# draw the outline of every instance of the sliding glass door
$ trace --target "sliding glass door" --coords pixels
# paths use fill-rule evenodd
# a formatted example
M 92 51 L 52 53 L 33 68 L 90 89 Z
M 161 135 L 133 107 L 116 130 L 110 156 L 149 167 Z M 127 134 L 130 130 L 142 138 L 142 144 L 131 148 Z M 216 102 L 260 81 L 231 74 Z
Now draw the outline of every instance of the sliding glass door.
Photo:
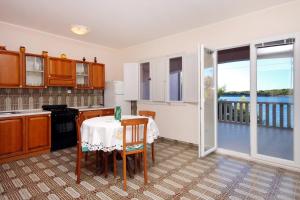
M 284 165 L 300 167 L 300 72 L 300 43 L 293 38 L 278 40 L 268 42 L 251 44 L 250 47 L 246 46 L 230 49 L 218 51 L 218 66 L 215 65 L 216 61 L 216 52 L 203 47 L 200 48 L 199 55 L 199 61 L 200 77 L 198 85 L 200 89 L 200 100 L 199 107 L 200 119 L 199 128 L 200 132 L 199 149 L 199 155 L 203 157 L 216 150 L 217 147 L 224 152 L 232 153 L 232 151 L 238 152 L 242 156 L 248 156 L 270 162 Z
M 257 154 L 270 157 L 293 161 L 294 159 L 294 79 L 294 39 L 286 39 L 288 40 L 283 40 L 260 44 L 255 45 L 256 57 L 256 109 L 256 142 Z

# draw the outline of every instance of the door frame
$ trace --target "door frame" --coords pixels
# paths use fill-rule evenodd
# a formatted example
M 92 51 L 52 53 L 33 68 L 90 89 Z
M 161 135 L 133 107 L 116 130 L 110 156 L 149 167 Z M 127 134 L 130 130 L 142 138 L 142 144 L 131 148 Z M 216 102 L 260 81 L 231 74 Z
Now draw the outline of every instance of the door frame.
M 198 106 L 198 114 L 200 123 L 198 123 L 199 137 L 199 143 L 198 149 L 199 157 L 204 157 L 213 152 L 216 151 L 218 146 L 217 141 L 217 108 L 216 110 L 217 104 L 217 73 L 216 67 L 217 65 L 217 61 L 216 50 L 212 48 L 206 48 L 203 44 L 199 44 L 198 47 L 198 74 L 200 75 L 198 79 L 198 87 L 200 90 L 198 93 L 198 97 L 199 101 Z M 202 83 L 204 76 L 203 72 L 204 66 L 204 53 L 203 53 L 205 49 L 208 49 L 213 51 L 213 65 L 214 87 L 214 147 L 210 149 L 207 151 L 205 151 L 205 147 L 204 140 L 205 142 L 204 125 L 204 109 L 203 111 L 204 103 L 204 99 L 202 98 L 204 95 L 204 84 L 202 84 Z
M 281 35 L 273 37 L 263 38 L 257 40 L 253 40 L 247 43 L 227 45 L 216 49 L 217 51 L 227 49 L 239 47 L 248 45 L 250 46 L 250 112 L 250 120 L 255 123 L 250 123 L 250 154 L 242 153 L 218 147 L 217 150 L 218 153 L 237 157 L 253 161 L 258 161 L 259 163 L 268 164 L 276 167 L 280 167 L 292 170 L 300 171 L 300 124 L 295 122 L 300 121 L 300 33 L 289 34 Z M 274 41 L 289 38 L 295 38 L 294 49 L 294 140 L 294 161 L 284 160 L 286 159 L 275 158 L 268 156 L 257 154 L 257 122 L 256 109 L 251 109 L 252 108 L 256 108 L 256 86 L 257 82 L 256 77 L 257 73 L 256 66 L 256 49 L 255 44 L 260 43 Z
M 300 120 L 300 111 L 299 107 L 300 97 L 300 51 L 300 39 L 299 34 L 290 34 L 286 35 L 268 38 L 256 40 L 250 43 L 250 108 L 250 121 L 253 123 L 250 123 L 250 155 L 255 159 L 263 160 L 269 162 L 291 167 L 300 167 L 300 138 L 299 131 L 300 126 L 296 122 Z M 257 57 L 255 44 L 275 41 L 278 40 L 286 39 L 289 38 L 295 38 L 294 49 L 294 67 L 293 71 L 294 87 L 294 118 L 293 141 L 294 160 L 289 160 L 283 159 L 261 154 L 258 153 L 257 144 L 257 112 L 256 108 L 257 102 Z

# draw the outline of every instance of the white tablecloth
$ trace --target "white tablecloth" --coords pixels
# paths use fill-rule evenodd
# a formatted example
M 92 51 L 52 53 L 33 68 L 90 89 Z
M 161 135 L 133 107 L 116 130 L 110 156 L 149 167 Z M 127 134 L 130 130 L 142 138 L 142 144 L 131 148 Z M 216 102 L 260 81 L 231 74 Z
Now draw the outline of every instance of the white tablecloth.
M 123 140 L 123 129 L 121 125 L 121 122 L 114 119 L 114 116 L 106 116 L 104 117 L 97 117 L 85 120 L 82 124 L 81 128 L 81 132 L 82 146 L 83 151 L 94 151 L 96 150 L 111 151 L 115 149 L 122 150 Z M 159 132 L 156 124 L 152 118 L 147 118 L 149 119 L 147 127 L 147 143 L 151 144 L 154 140 L 158 138 Z M 124 115 L 123 114 L 122 119 L 145 118 L 144 116 Z M 131 127 L 130 130 L 128 128 L 126 138 L 127 142 L 131 142 Z M 142 129 L 144 128 L 140 125 L 140 133 L 143 133 Z

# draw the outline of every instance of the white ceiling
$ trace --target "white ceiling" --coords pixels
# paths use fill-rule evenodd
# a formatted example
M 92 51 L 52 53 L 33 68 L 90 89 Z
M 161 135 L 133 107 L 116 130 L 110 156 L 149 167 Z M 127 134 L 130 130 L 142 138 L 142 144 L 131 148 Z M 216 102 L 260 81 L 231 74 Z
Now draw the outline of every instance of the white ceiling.
M 98 44 L 114 48 L 122 48 L 152 40 L 157 38 L 213 23 L 226 19 L 287 2 L 292 0 L 0 0 L 0 21 L 3 21 L 28 27 L 84 41 Z M 92 31 L 84 36 L 78 36 L 70 32 L 70 24 L 80 24 L 88 26 Z

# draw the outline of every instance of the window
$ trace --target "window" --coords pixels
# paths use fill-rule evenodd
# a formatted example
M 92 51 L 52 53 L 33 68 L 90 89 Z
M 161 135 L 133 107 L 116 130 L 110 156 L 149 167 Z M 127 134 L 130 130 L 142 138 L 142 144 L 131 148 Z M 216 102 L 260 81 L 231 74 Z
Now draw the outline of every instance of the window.
M 181 101 L 182 99 L 182 57 L 175 57 L 177 58 L 173 58 L 169 59 L 169 96 L 171 101 Z
M 150 74 L 150 63 L 148 62 L 144 63 L 141 63 L 140 66 L 140 99 L 143 100 L 150 100 L 150 79 L 151 81 Z

